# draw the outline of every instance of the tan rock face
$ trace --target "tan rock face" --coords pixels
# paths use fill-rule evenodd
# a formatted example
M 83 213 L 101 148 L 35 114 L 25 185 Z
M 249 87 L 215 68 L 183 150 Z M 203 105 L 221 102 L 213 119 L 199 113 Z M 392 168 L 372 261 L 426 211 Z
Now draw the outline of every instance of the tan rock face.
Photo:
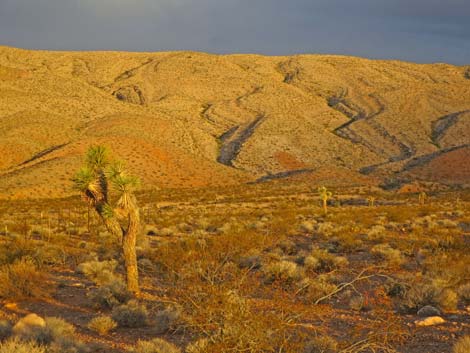
M 148 186 L 175 187 L 214 186 L 255 180 L 266 175 L 291 175 L 287 171 L 310 170 L 320 178 L 322 169 L 330 180 L 352 180 L 368 184 L 391 175 L 405 179 L 420 176 L 430 180 L 461 183 L 470 182 L 470 119 L 470 81 L 466 76 L 466 68 L 447 65 L 421 65 L 392 61 L 376 61 L 358 58 L 322 55 L 302 55 L 290 57 L 266 57 L 255 55 L 213 55 L 189 52 L 146 53 L 29 51 L 0 47 L 0 197 L 63 196 L 71 193 L 70 177 L 81 162 L 81 157 L 88 145 L 100 143 L 110 146 Z
M 29 314 L 21 319 L 14 325 L 13 330 L 13 334 L 21 336 L 27 336 L 31 334 L 34 330 L 38 328 L 42 328 L 46 326 L 45 320 L 39 316 L 35 314 Z

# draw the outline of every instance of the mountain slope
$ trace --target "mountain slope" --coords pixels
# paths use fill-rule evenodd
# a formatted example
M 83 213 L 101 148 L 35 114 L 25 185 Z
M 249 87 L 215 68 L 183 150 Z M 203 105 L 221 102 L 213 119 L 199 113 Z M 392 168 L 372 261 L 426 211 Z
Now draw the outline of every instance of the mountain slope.
M 319 171 L 331 170 L 332 179 L 376 180 L 391 176 L 408 176 L 452 183 L 470 183 L 470 81 L 466 75 L 468 68 L 443 64 L 421 65 L 392 61 L 377 61 L 348 57 L 317 55 L 304 55 L 288 57 L 267 57 L 255 55 L 213 55 L 192 52 L 146 53 L 28 51 L 0 46 L 0 195 L 14 197 L 43 196 L 61 196 L 70 192 L 70 178 L 80 163 L 82 154 L 90 144 L 103 143 L 110 146 L 143 180 L 144 185 L 167 187 L 186 187 L 229 184 L 252 181 L 267 175 L 289 175 L 288 171 L 305 170 Z

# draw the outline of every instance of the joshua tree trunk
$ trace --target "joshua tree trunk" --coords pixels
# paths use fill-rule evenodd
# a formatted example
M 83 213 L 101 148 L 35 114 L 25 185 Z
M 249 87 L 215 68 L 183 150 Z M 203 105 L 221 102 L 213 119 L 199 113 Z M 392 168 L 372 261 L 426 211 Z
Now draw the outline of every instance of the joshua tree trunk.
M 127 283 L 128 290 L 136 294 L 140 293 L 138 279 L 138 270 L 136 252 L 136 242 L 140 227 L 140 219 L 139 210 L 136 204 L 135 198 L 131 195 L 129 205 L 129 225 L 127 231 L 123 234 L 122 245 L 126 269 Z

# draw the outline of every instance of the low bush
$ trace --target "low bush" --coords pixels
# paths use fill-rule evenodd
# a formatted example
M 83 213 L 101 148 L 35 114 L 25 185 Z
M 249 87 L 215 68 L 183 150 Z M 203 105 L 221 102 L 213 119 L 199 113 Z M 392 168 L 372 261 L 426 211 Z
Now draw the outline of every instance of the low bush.
M 90 300 L 92 304 L 95 308 L 106 309 L 112 308 L 117 305 L 122 304 L 128 301 L 131 297 L 126 285 L 122 280 L 117 279 L 107 284 L 93 289 L 86 295 Z
M 125 327 L 134 328 L 146 326 L 148 323 L 148 314 L 147 310 L 145 306 L 140 304 L 136 300 L 132 300 L 125 304 L 121 305 L 114 308 L 112 312 L 112 318 L 117 322 L 120 327 Z
M 23 258 L 16 261 L 12 264 L 0 266 L 0 283 L 2 284 L 0 287 L 0 298 L 19 300 L 29 298 L 38 298 L 47 297 L 51 292 L 51 287 L 49 282 L 48 284 L 48 276 L 43 272 L 39 270 L 33 260 L 29 258 Z
M 284 260 L 273 262 L 261 267 L 264 274 L 266 283 L 272 283 L 278 281 L 283 284 L 289 285 L 303 278 L 304 275 L 302 269 L 295 263 L 290 261 Z
M 460 297 L 466 304 L 470 304 L 470 282 L 459 287 L 458 293 Z
M 0 320 L 0 341 L 2 341 L 10 337 L 12 333 L 12 326 L 9 321 L 4 320 Z
M 305 348 L 304 349 L 304 353 L 336 353 L 337 351 L 337 342 L 332 338 L 328 336 L 321 336 L 313 339 L 309 342 L 307 344 Z
M 387 264 L 394 266 L 398 266 L 402 264 L 404 260 L 403 256 L 400 250 L 392 248 L 389 244 L 385 243 L 383 244 L 379 244 L 372 247 L 371 252 L 373 254 L 377 257 L 387 262 Z
M 10 339 L 0 344 L 0 353 L 47 353 L 45 347 L 37 344 L 33 342 L 24 342 L 17 339 Z
M 453 348 L 453 353 L 466 353 L 470 352 L 470 335 L 466 335 L 466 336 L 461 337 L 456 343 Z
M 136 348 L 131 352 L 136 353 L 181 353 L 181 350 L 171 343 L 159 338 L 157 338 L 150 341 L 144 341 L 138 340 Z
M 87 327 L 92 330 L 100 334 L 100 335 L 104 335 L 108 333 L 117 327 L 117 323 L 111 318 L 107 316 L 101 316 L 93 318 L 88 324 Z
M 94 261 L 90 261 L 82 263 L 77 267 L 77 272 L 84 274 L 86 277 L 98 285 L 106 285 L 117 280 L 115 272 L 118 264 L 116 260 L 102 261 L 92 260 Z
M 155 328 L 158 334 L 161 334 L 171 330 L 173 331 L 176 330 L 181 320 L 181 310 L 176 307 L 169 307 L 157 312 L 155 319 Z

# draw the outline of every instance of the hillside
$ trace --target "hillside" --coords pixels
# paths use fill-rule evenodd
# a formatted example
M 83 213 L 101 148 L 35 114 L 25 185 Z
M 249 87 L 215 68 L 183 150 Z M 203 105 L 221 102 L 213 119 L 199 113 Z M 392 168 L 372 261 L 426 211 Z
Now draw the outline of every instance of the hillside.
M 303 55 L 287 57 L 269 57 L 254 55 L 217 55 L 189 52 L 143 53 L 30 51 L 0 46 L 0 197 L 55 197 L 70 194 L 70 178 L 81 163 L 82 154 L 90 144 L 106 144 L 134 170 L 146 186 L 177 187 L 218 186 L 304 174 L 313 179 L 329 175 L 335 182 L 377 184 L 391 177 L 405 180 L 414 178 L 453 184 L 470 184 L 470 67 L 458 67 L 445 64 L 421 65 L 394 61 L 378 61 L 349 57 L 318 55 Z

